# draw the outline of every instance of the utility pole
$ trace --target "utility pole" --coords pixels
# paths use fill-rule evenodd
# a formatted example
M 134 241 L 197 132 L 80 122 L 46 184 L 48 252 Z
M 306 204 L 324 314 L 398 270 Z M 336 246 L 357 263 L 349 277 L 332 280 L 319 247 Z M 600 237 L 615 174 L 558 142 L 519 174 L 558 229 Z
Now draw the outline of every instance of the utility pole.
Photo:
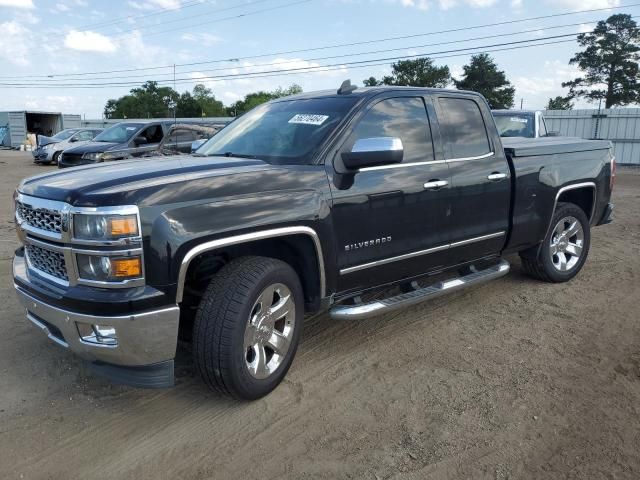
M 521 98 L 520 105 L 520 110 L 523 110 L 523 98 Z
M 176 66 L 174 62 L 173 67 L 173 80 L 174 90 L 177 94 L 176 85 L 176 75 L 175 68 Z M 173 114 L 174 118 L 174 126 L 177 122 L 176 117 L 177 106 L 177 102 L 176 101 L 176 106 L 174 106 Z

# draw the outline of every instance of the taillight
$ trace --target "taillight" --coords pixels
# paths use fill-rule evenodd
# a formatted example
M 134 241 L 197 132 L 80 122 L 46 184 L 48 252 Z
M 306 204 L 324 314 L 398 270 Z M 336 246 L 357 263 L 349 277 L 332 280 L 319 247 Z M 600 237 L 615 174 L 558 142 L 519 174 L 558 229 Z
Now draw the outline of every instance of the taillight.
M 610 181 L 610 191 L 614 191 L 613 190 L 615 184 L 616 174 L 616 164 L 615 157 L 612 156 L 611 161 L 610 168 L 611 172 Z

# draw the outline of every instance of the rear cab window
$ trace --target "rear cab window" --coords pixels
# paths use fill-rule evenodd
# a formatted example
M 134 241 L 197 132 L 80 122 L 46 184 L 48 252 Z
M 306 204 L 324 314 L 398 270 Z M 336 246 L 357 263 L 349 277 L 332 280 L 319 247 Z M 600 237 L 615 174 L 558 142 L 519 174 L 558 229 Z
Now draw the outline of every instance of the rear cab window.
M 470 98 L 440 97 L 438 101 L 440 109 L 439 120 L 440 129 L 445 145 L 447 159 L 469 158 L 476 157 L 491 153 L 491 148 L 487 131 L 480 107 L 475 100 Z

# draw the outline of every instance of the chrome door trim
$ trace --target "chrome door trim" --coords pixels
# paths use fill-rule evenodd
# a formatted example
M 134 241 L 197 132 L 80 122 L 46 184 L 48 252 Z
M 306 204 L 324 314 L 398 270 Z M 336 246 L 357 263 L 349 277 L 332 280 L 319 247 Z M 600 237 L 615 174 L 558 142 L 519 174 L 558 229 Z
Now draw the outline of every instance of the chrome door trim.
M 478 160 L 490 157 L 496 154 L 492 151 L 485 154 L 477 156 L 465 157 L 454 158 L 446 160 L 448 162 L 454 162 L 467 161 Z
M 316 255 L 318 263 L 320 287 L 320 297 L 326 297 L 325 267 L 321 243 L 316 231 L 309 227 L 303 226 L 286 227 L 266 230 L 233 236 L 205 242 L 189 250 L 183 258 L 180 267 L 178 277 L 176 293 L 176 303 L 181 303 L 183 298 L 186 275 L 191 261 L 200 254 L 213 250 L 228 246 L 259 240 L 300 234 L 309 236 L 313 240 L 316 251 Z
M 494 238 L 500 237 L 505 235 L 505 230 L 481 236 L 471 238 L 456 242 L 450 244 L 450 248 L 452 248 L 469 244 Z
M 389 169 L 410 167 L 414 166 L 442 164 L 448 162 L 445 160 L 434 160 L 430 161 L 416 162 L 393 164 L 389 165 L 384 165 L 369 167 L 365 167 L 358 170 L 360 172 L 372 171 Z
M 371 262 L 346 268 L 340 270 L 340 274 L 346 274 L 365 269 L 390 263 L 436 252 L 449 249 L 449 244 L 443 245 L 423 250 L 413 252 L 397 256 Z
M 442 164 L 452 162 L 468 161 L 484 159 L 493 156 L 496 152 L 490 152 L 485 154 L 477 156 L 467 157 L 462 157 L 450 159 L 437 160 L 418 162 L 403 163 L 397 164 L 385 165 L 370 167 L 365 167 L 358 170 L 360 172 L 372 171 L 389 169 L 410 167 L 412 166 L 429 165 Z
M 505 235 L 506 231 L 497 232 L 477 237 L 474 237 L 460 241 L 414 252 L 370 262 L 341 269 L 340 274 L 342 275 L 351 273 L 365 269 L 378 266 L 419 256 L 433 253 L 477 242 L 499 237 Z

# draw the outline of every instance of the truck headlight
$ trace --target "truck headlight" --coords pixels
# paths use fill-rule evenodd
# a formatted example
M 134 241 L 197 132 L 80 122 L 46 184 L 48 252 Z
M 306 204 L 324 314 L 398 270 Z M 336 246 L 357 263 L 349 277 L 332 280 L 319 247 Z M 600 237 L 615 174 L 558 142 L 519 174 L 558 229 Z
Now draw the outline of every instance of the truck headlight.
M 85 159 L 99 162 L 112 160 L 116 159 L 121 158 L 122 154 L 118 154 L 118 152 L 90 152 L 82 154 L 82 158 Z
M 74 232 L 74 237 L 78 239 L 99 241 L 106 240 L 114 240 L 139 236 L 138 217 L 136 214 L 123 215 L 117 214 L 74 214 L 73 218 Z
M 92 255 L 84 254 L 77 254 L 76 258 L 79 276 L 82 279 L 94 281 L 109 282 L 115 282 L 138 278 L 142 278 L 142 261 L 141 256 L 129 256 L 125 257 Z
M 101 152 L 87 152 L 89 153 L 85 153 L 82 155 L 82 159 L 84 159 L 96 161 L 102 160 L 103 153 Z

